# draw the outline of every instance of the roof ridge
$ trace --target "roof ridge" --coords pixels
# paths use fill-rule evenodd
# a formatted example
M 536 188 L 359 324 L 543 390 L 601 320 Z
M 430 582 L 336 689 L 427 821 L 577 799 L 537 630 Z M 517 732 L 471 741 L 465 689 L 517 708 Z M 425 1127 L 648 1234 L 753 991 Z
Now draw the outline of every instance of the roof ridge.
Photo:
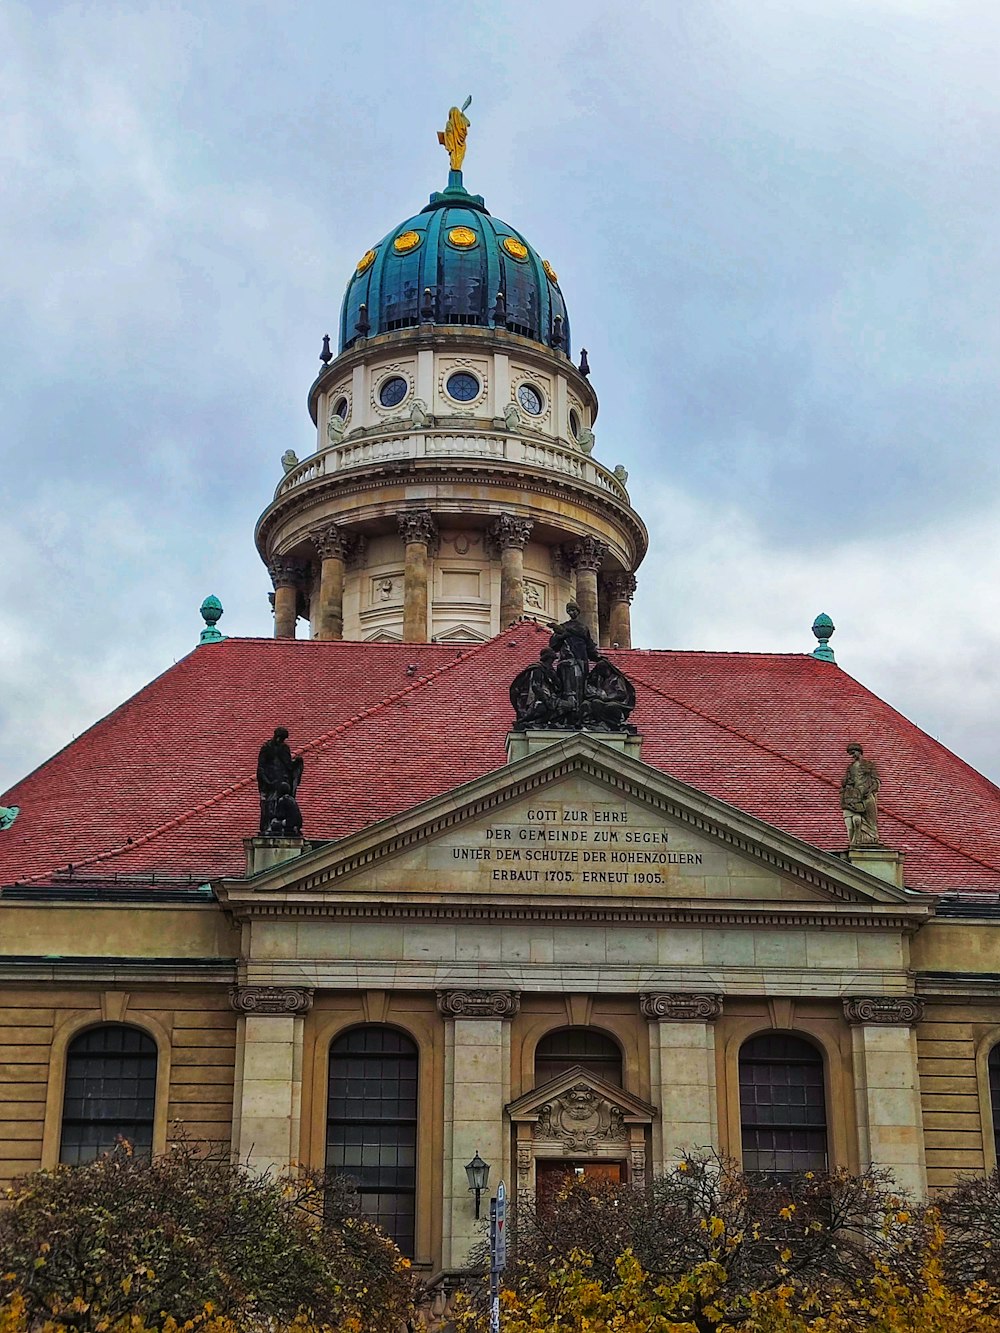
M 646 688 L 708 722 L 794 767 L 835 790 L 838 783 L 798 760 L 735 728 L 670 694 L 633 673 L 632 679 L 638 681 Z M 884 803 L 880 801 L 880 810 L 897 822 L 976 864 L 996 872 L 1000 871 L 1000 867 L 969 852 L 896 812 Z M 865 691 L 883 704 L 879 696 L 870 691 Z M 903 718 L 912 728 L 916 725 Z
M 466 651 L 457 653 L 453 659 L 423 676 L 416 677 L 410 684 L 356 714 L 302 747 L 298 753 L 314 752 L 339 734 L 428 684 L 438 676 L 464 662 L 500 638 L 500 634 L 475 645 Z M 256 782 L 256 774 L 241 779 L 137 838 L 90 855 L 72 863 L 76 867 L 88 866 L 148 844 L 165 833 L 171 831 L 190 818 L 214 806 L 232 795 Z M 26 877 L 21 883 L 30 883 L 55 873 L 51 868 Z

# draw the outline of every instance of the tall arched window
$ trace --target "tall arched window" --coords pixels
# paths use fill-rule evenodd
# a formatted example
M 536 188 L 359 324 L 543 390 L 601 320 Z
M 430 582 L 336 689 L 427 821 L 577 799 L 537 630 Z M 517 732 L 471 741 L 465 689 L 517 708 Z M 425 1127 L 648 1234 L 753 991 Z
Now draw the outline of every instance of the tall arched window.
M 805 1039 L 786 1035 L 762 1035 L 746 1041 L 741 1048 L 739 1066 L 743 1167 L 746 1172 L 782 1175 L 808 1170 L 826 1170 L 828 1158 L 825 1091 L 823 1061 L 819 1050 Z
M 418 1051 L 414 1041 L 394 1029 L 378 1026 L 354 1027 L 333 1041 L 330 1052 L 327 1142 L 327 1166 L 331 1170 L 354 1178 L 363 1211 L 395 1240 L 403 1254 L 413 1257 L 416 1169 L 417 1095 Z
M 1000 1164 L 1000 1042 L 991 1048 L 988 1059 L 988 1071 L 994 1142 L 997 1160 Z
M 151 1153 L 152 1147 L 157 1066 L 157 1048 L 154 1039 L 139 1029 L 125 1024 L 106 1024 L 86 1030 L 71 1041 L 67 1053 L 60 1153 L 61 1163 L 77 1164 L 91 1161 L 114 1148 L 121 1137 L 129 1141 L 137 1153 Z
M 569 1027 L 550 1032 L 539 1041 L 535 1054 L 535 1084 L 539 1085 L 577 1065 L 619 1087 L 623 1085 L 622 1070 L 622 1052 L 616 1041 L 602 1031 L 588 1027 Z

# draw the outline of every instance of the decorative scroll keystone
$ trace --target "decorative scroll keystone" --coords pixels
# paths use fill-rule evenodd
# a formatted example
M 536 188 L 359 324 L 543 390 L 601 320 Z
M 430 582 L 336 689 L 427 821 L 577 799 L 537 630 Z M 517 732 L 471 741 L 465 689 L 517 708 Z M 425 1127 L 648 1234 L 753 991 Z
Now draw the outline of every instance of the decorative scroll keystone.
M 520 992 L 504 990 L 470 990 L 437 991 L 437 1008 L 444 1018 L 498 1018 L 509 1020 L 516 1016 L 520 1008 Z
M 346 560 L 349 553 L 352 542 L 351 534 L 336 524 L 332 523 L 324 527 L 313 530 L 310 535 L 314 545 L 321 559 L 334 557 Z
M 724 998 L 721 994 L 677 993 L 654 992 L 640 994 L 640 1010 L 646 1018 L 656 1020 L 713 1022 L 721 1016 Z
M 534 525 L 532 520 L 504 513 L 499 516 L 490 529 L 490 535 L 496 546 L 500 549 L 523 549 L 529 538 Z
M 302 561 L 288 557 L 273 557 L 268 565 L 268 571 L 275 589 L 290 586 L 297 586 L 306 581 L 307 567 Z
M 630 573 L 623 573 L 609 576 L 604 580 L 605 586 L 612 601 L 625 602 L 631 603 L 632 599 L 637 587 L 637 583 L 634 575 Z
M 916 997 L 850 997 L 843 1000 L 845 1018 L 850 1025 L 900 1025 L 911 1026 L 919 1022 L 923 1016 L 924 1002 Z
M 313 990 L 309 988 L 285 987 L 260 985 L 234 986 L 230 992 L 230 1005 L 237 1013 L 255 1015 L 298 1016 L 308 1013 L 313 1004 Z
M 437 528 L 433 516 L 429 510 L 417 510 L 402 513 L 398 515 L 398 525 L 399 531 L 405 543 L 423 543 L 429 545 L 433 543 L 437 537 Z
M 591 536 L 585 536 L 575 543 L 572 552 L 572 558 L 577 571 L 598 572 L 609 549 L 607 545 L 596 538 Z

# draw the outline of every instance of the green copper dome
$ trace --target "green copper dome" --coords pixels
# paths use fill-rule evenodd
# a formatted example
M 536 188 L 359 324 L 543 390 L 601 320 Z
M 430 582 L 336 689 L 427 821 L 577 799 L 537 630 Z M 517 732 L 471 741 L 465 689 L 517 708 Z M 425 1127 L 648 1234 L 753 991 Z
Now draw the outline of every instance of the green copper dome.
M 340 351 L 347 349 L 358 337 L 373 336 L 426 323 L 501 327 L 569 354 L 570 334 L 566 309 L 555 273 L 514 227 L 490 215 L 481 196 L 470 195 L 464 188 L 461 171 L 451 171 L 447 190 L 434 194 L 422 212 L 400 223 L 362 257 L 345 293 L 340 322 Z

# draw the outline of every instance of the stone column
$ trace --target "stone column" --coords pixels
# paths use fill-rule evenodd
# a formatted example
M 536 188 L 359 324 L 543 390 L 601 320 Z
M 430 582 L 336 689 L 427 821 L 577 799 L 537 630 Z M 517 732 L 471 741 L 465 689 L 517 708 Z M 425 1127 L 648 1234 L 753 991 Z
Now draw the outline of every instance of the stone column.
M 508 514 L 501 514 L 490 529 L 490 535 L 500 551 L 501 571 L 499 629 L 505 630 L 522 617 L 524 612 L 523 551 L 534 525 L 532 520 Z
M 854 997 L 844 999 L 844 1014 L 852 1029 L 853 1067 L 861 1169 L 870 1165 L 890 1170 L 898 1187 L 920 1199 L 927 1197 L 927 1179 L 914 1025 L 922 1018 L 923 1002 L 913 997 Z
M 581 619 L 588 627 L 597 643 L 599 632 L 597 589 L 597 572 L 600 568 L 608 549 L 606 544 L 591 536 L 587 536 L 580 539 L 573 547 L 573 560 L 576 570 L 576 600 L 580 607 Z
M 660 1115 L 653 1127 L 654 1170 L 662 1171 L 677 1163 L 686 1152 L 718 1151 L 719 1143 L 714 1028 L 714 1021 L 722 1014 L 722 995 L 654 992 L 640 995 L 640 1009 L 649 1022 L 651 1084 Z
M 300 561 L 286 557 L 274 557 L 268 567 L 274 588 L 274 636 L 278 638 L 295 638 L 299 587 L 305 577 L 305 568 Z
M 234 1105 L 233 1146 L 238 1159 L 258 1171 L 285 1171 L 300 1159 L 302 1060 L 304 1017 L 312 1005 L 312 989 L 250 985 L 235 987 L 230 994 L 230 1003 L 239 1015 Z
M 405 545 L 403 642 L 426 642 L 428 638 L 428 562 L 429 548 L 436 535 L 436 526 L 432 515 L 426 509 L 399 514 L 398 519 L 399 530 Z
M 612 574 L 605 580 L 610 600 L 610 612 L 608 636 L 610 648 L 631 649 L 630 604 L 637 586 L 635 577 L 630 573 Z
M 438 1009 L 446 1021 L 443 1233 L 443 1268 L 452 1269 L 466 1266 L 470 1248 L 483 1239 L 480 1224 L 475 1221 L 474 1196 L 469 1189 L 464 1165 L 478 1152 L 491 1167 L 488 1192 L 483 1199 L 484 1215 L 488 1217 L 488 1198 L 502 1177 L 511 1186 L 510 1134 L 505 1122 L 505 1107 L 510 1099 L 510 1056 L 509 1021 L 519 1012 L 520 994 L 505 990 L 458 990 L 437 992 Z
M 345 530 L 333 523 L 312 532 L 311 537 L 322 562 L 319 598 L 319 608 L 314 629 L 315 637 L 322 640 L 341 640 L 343 636 L 343 601 L 345 568 L 350 539 Z

